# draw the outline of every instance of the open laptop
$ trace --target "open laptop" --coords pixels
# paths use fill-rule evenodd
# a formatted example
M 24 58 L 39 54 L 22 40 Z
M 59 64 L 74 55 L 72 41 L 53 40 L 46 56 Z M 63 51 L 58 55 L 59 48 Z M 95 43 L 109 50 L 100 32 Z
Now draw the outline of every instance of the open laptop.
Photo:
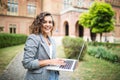
M 63 71 L 72 71 L 73 72 L 76 68 L 76 67 L 78 64 L 79 59 L 82 52 L 84 48 L 85 42 L 84 42 L 81 49 L 80 50 L 79 56 L 78 56 L 77 60 L 75 59 L 62 59 L 65 61 L 66 65 L 53 66 L 51 65 L 47 67 L 48 70 L 52 70 Z

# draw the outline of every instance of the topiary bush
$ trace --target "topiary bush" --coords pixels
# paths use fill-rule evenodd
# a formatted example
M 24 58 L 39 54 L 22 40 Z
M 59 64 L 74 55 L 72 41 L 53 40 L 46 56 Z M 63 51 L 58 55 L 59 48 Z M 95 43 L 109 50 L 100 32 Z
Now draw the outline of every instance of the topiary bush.
M 74 38 L 66 36 L 65 36 L 62 41 L 64 49 L 65 54 L 67 58 L 72 58 L 77 59 L 79 55 L 81 49 L 83 45 L 84 41 L 82 38 Z M 83 58 L 86 52 L 87 47 L 86 42 L 84 46 L 84 47 L 79 60 L 83 60 Z

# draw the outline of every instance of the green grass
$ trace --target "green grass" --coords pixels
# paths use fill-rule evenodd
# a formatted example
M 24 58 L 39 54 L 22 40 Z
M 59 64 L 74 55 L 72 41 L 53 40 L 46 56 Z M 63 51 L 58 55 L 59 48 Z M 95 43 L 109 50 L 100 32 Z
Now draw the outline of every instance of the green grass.
M 72 78 L 69 80 L 120 80 L 120 76 L 119 78 L 120 72 L 120 63 L 113 63 L 100 59 L 95 58 L 86 54 L 83 61 L 80 61 L 78 66 L 76 70 L 72 73 L 67 72 L 68 76 L 69 75 L 69 73 Z M 18 45 L 20 46 L 16 46 L 4 48 L 0 49 L 0 72 L 1 74 L 11 60 L 16 56 L 16 54 L 23 50 L 24 45 Z M 57 57 L 61 58 L 65 58 L 64 50 L 62 46 L 58 46 L 57 49 Z
M 4 69 L 5 71 L 5 69 L 9 63 L 16 55 L 17 54 L 23 50 L 24 46 L 23 43 L 22 45 L 14 46 L 5 48 L 1 48 L 0 51 L 0 76 L 2 73 Z
M 83 61 L 80 61 L 78 66 L 76 70 L 71 74 L 70 75 L 73 77 L 69 80 L 120 80 L 119 74 L 120 76 L 120 63 L 113 63 L 100 59 L 95 58 L 86 54 Z M 57 48 L 58 54 L 59 57 L 63 57 L 65 58 L 64 52 L 62 46 L 60 46 Z M 69 73 L 67 74 L 69 75 Z

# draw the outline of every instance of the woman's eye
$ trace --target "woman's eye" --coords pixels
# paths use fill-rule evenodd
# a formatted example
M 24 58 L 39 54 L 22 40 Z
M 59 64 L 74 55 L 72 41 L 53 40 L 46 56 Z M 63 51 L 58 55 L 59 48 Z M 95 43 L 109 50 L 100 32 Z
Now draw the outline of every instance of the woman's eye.
M 52 21 L 49 21 L 49 23 L 52 23 Z
M 47 23 L 51 24 L 53 22 L 51 21 L 43 21 L 43 24 Z
M 43 21 L 43 23 L 46 23 L 46 21 Z

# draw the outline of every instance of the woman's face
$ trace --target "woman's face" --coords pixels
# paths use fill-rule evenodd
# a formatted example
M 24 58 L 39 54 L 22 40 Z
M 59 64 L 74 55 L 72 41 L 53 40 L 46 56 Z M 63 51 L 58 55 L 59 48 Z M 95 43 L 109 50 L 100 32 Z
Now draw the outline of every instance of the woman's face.
M 52 17 L 50 16 L 45 16 L 44 18 L 42 30 L 44 33 L 48 35 L 51 31 L 53 28 Z

